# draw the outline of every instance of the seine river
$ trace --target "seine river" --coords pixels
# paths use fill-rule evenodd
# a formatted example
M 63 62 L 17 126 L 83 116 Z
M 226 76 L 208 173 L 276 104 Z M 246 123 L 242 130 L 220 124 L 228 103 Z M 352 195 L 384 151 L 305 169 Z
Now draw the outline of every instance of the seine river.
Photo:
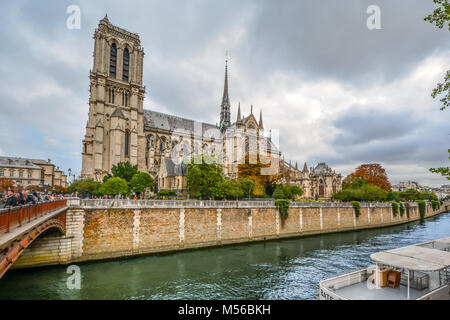
M 379 229 L 274 241 L 262 243 L 244 244 L 166 254 L 151 255 L 110 261 L 87 263 L 80 264 L 82 278 L 80 290 L 68 290 L 66 283 L 68 276 L 66 266 L 61 266 L 9 271 L 0 282 L 0 299 L 317 299 L 318 283 L 322 279 L 367 266 L 370 262 L 369 255 L 375 252 L 425 241 L 450 236 L 450 214 L 446 213 L 426 222 Z

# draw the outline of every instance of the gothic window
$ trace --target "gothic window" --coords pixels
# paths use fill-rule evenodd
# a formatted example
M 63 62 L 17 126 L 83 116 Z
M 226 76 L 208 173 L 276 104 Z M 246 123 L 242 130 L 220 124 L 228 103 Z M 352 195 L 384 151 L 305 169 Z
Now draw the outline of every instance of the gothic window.
M 115 94 L 114 89 L 108 89 L 108 93 L 109 95 L 108 100 L 109 98 L 108 102 L 114 104 L 115 100 Z
M 4 169 L 0 169 L 0 177 L 3 177 L 4 175 Z
M 161 139 L 160 146 L 160 150 L 161 152 L 165 149 L 166 145 L 166 137 L 163 136 Z
M 334 181 L 332 187 L 332 192 L 335 193 L 337 192 L 337 188 L 336 181 Z
M 124 81 L 128 82 L 129 76 L 129 53 L 128 48 L 125 48 L 123 55 L 123 81 Z
M 128 99 L 128 92 L 125 92 L 125 106 L 129 107 L 127 106 L 129 106 Z
M 114 42 L 111 46 L 110 53 L 110 77 L 112 78 L 116 78 L 116 72 L 117 54 L 117 50 L 116 45 Z
M 30 171 L 28 171 L 28 178 L 31 178 L 32 176 L 32 172 Z
M 13 177 L 14 173 L 14 170 L 12 169 L 10 169 L 10 177 Z
M 129 145 L 130 135 L 128 129 L 125 133 L 125 156 L 128 156 L 129 154 Z
M 319 196 L 324 196 L 325 194 L 325 188 L 324 184 L 322 180 L 320 180 L 319 185 Z
M 147 136 L 148 144 L 149 148 L 153 148 L 155 145 L 155 139 L 153 135 L 151 134 Z
M 87 153 L 87 143 L 84 143 L 84 153 Z

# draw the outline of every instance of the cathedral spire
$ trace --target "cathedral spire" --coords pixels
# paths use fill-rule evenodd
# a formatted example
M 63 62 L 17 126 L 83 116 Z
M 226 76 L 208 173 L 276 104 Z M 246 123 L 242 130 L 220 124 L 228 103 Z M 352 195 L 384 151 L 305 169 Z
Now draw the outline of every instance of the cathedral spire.
M 260 110 L 260 115 L 259 124 L 259 128 L 262 129 L 264 128 L 263 125 L 262 110 Z
M 225 69 L 225 73 L 224 88 L 222 101 L 221 105 L 220 122 L 220 126 L 221 130 L 225 129 L 226 127 L 230 126 L 230 104 L 228 90 L 228 68 L 227 66 L 228 62 L 228 58 L 226 61 Z
M 108 24 L 110 24 L 107 14 L 105 14 L 105 16 L 101 21 L 102 23 L 102 21 Z
M 308 172 L 308 170 L 307 163 L 305 162 L 303 170 L 303 172 Z
M 235 122 L 241 122 L 241 113 L 240 106 L 240 102 L 239 102 L 238 106 L 237 121 Z

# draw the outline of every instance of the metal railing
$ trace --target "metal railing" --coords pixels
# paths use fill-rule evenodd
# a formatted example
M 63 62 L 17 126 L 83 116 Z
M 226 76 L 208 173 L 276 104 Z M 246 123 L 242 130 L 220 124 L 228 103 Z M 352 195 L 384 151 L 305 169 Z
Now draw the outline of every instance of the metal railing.
M 0 210 L 0 234 L 7 233 L 12 229 L 16 227 L 21 227 L 23 224 L 28 223 L 37 218 L 41 217 L 50 212 L 63 207 L 67 205 L 67 200 L 63 199 L 50 202 L 39 203 L 34 205 L 27 205 L 5 209 Z

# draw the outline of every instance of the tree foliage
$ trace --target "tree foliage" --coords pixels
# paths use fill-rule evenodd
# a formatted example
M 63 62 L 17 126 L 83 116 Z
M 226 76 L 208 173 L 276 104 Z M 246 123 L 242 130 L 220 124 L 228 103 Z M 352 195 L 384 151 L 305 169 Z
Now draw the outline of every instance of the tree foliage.
M 385 201 L 388 197 L 388 191 L 384 190 L 377 186 L 366 183 L 363 186 L 359 187 L 342 189 L 341 191 L 333 195 L 333 199 L 337 200 L 346 201 Z
M 391 189 L 391 185 L 388 180 L 387 175 L 384 168 L 379 164 L 363 164 L 358 167 L 355 172 L 347 176 L 345 180 L 349 183 L 352 183 L 348 180 L 356 179 L 360 179 L 364 180 L 368 183 L 379 187 L 384 190 L 388 191 Z
M 162 189 L 164 190 L 159 190 L 157 194 L 159 198 L 160 197 L 173 197 L 177 196 L 177 192 L 174 190 L 170 190 Z
M 275 205 L 277 208 L 281 216 L 285 219 L 287 219 L 289 215 L 289 200 L 283 199 L 279 199 L 275 200 Z
M 155 185 L 155 182 L 153 178 L 147 173 L 141 172 L 139 172 L 134 175 L 129 183 L 130 187 L 130 189 L 134 192 L 138 194 L 145 192 L 148 189 L 153 190 Z
M 112 175 L 115 177 L 119 177 L 126 180 L 128 182 L 130 182 L 134 175 L 138 173 L 138 167 L 137 165 L 133 166 L 128 162 L 121 162 L 111 168 Z
M 101 194 L 108 195 L 117 195 L 119 194 L 123 195 L 128 194 L 129 190 L 128 182 L 124 179 L 119 177 L 112 177 L 100 186 L 99 191 Z
M 418 200 L 417 202 L 419 206 L 419 210 L 421 219 L 423 221 L 425 217 L 426 211 L 426 205 L 425 201 L 421 200 Z
M 427 191 L 423 190 L 420 191 L 412 189 L 410 189 L 403 191 L 399 192 L 395 191 L 391 191 L 388 195 L 388 199 L 386 200 L 395 201 L 405 201 L 426 200 L 437 200 L 437 196 L 432 192 Z
M 303 190 L 299 187 L 298 186 L 282 185 L 277 185 L 274 192 L 273 191 L 272 197 L 276 199 L 294 199 L 298 196 L 300 196 L 303 194 Z
M 360 215 L 360 203 L 357 201 L 352 201 L 351 204 L 354 209 L 355 215 L 357 219 Z
M 433 0 L 438 6 L 433 12 L 433 13 L 424 18 L 424 20 L 436 25 L 437 27 L 441 29 L 447 24 L 450 31 L 450 5 L 447 0 Z M 441 111 L 445 109 L 449 106 L 450 102 L 450 70 L 447 70 L 446 74 L 442 83 L 438 83 L 436 87 L 433 90 L 431 96 L 435 99 L 438 95 L 445 94 L 440 100 L 442 103 Z
M 435 173 L 443 175 L 442 176 L 447 178 L 447 180 L 450 180 L 450 167 L 442 167 L 438 168 L 429 168 L 430 172 Z M 448 153 L 450 154 L 450 149 L 448 149 Z M 450 157 L 449 158 L 450 160 Z
M 14 182 L 7 178 L 0 178 L 0 191 L 7 191 L 14 188 Z
M 280 178 L 277 174 L 271 175 L 262 174 L 262 170 L 270 168 L 271 163 L 264 160 L 269 160 L 267 159 L 262 160 L 259 154 L 254 155 L 250 156 L 251 155 L 247 154 L 244 159 L 244 163 L 238 164 L 238 178 L 249 178 L 255 182 L 254 195 L 257 196 L 264 196 L 265 194 L 266 187 L 275 182 Z M 256 163 L 250 163 L 253 157 L 256 159 Z
M 101 183 L 89 178 L 90 179 L 80 179 L 73 181 L 73 182 L 69 187 L 69 192 L 75 193 L 76 192 L 80 194 L 82 196 L 98 194 Z
M 221 196 L 223 179 L 222 168 L 217 159 L 204 155 L 197 155 L 192 159 L 190 164 L 187 165 L 187 188 L 190 195 L 194 197 L 208 198 L 212 198 L 214 199 Z

